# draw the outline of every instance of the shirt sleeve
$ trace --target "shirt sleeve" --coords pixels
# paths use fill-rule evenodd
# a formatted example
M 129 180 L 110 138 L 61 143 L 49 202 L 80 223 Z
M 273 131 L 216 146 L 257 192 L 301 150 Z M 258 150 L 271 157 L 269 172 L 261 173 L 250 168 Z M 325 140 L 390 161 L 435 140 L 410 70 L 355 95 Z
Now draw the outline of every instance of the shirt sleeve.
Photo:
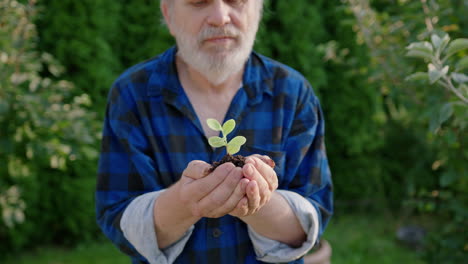
M 299 220 L 308 238 L 300 248 L 292 248 L 285 244 L 263 237 L 249 229 L 249 234 L 253 242 L 258 258 L 266 262 L 285 262 L 300 258 L 304 255 L 317 243 L 324 231 L 333 212 L 333 198 L 331 174 L 326 153 L 325 140 L 325 127 L 323 113 L 318 99 L 307 81 L 303 81 L 297 97 L 294 114 L 288 129 L 284 144 L 284 167 L 280 172 L 281 180 L 277 191 L 286 199 Z
M 160 250 L 157 241 L 157 235 L 155 231 L 154 224 L 153 210 L 154 204 L 160 195 L 160 194 L 166 190 L 162 190 L 142 195 L 133 200 L 126 208 L 121 219 L 120 224 L 122 230 L 125 237 L 138 251 L 142 255 L 143 255 L 150 264 L 166 264 L 173 263 L 183 250 L 193 231 L 194 227 L 192 225 L 183 236 L 176 242 L 164 249 Z
M 134 262 L 147 263 L 146 259 L 139 251 L 123 234 L 120 223 L 127 206 L 140 196 L 150 192 L 162 190 L 165 188 L 159 179 L 159 173 L 152 158 L 148 154 L 152 146 L 146 135 L 142 119 L 142 115 L 139 111 L 138 102 L 134 96 L 135 89 L 116 83 L 110 90 L 103 128 L 101 149 L 98 167 L 98 172 L 95 198 L 96 204 L 96 214 L 97 222 L 104 234 L 123 252 L 131 257 Z
M 299 248 L 293 248 L 286 244 L 270 239 L 259 234 L 249 227 L 248 232 L 253 244 L 258 260 L 265 262 L 275 263 L 282 262 L 289 262 L 301 257 L 311 250 L 317 240 L 319 223 L 317 212 L 313 205 L 301 196 L 294 192 L 283 190 L 276 191 L 286 200 L 297 217 L 304 231 L 308 235 L 306 240 Z
M 298 96 L 298 100 L 293 120 L 285 140 L 285 154 L 286 158 L 283 179 L 278 189 L 293 191 L 301 196 L 309 202 L 316 210 L 318 217 L 318 240 L 321 237 L 333 213 L 333 185 L 328 160 L 326 153 L 325 138 L 325 122 L 323 112 L 318 99 L 314 94 L 312 88 L 305 80 L 302 85 L 302 89 Z

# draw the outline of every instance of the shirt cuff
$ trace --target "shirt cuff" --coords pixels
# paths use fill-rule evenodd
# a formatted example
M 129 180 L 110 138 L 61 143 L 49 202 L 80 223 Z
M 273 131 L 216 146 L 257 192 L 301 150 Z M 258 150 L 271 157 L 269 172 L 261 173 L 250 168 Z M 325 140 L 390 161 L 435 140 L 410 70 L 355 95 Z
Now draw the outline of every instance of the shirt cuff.
M 305 198 L 294 192 L 285 190 L 276 190 L 286 200 L 297 217 L 304 231 L 307 235 L 307 240 L 298 248 L 293 248 L 286 244 L 265 237 L 255 232 L 252 228 L 248 227 L 248 232 L 253 244 L 258 260 L 265 262 L 275 263 L 280 262 L 289 262 L 300 258 L 310 251 L 314 246 L 318 236 L 319 224 L 318 215 L 314 206 L 307 200 Z
M 160 250 L 157 241 L 157 235 L 154 226 L 153 209 L 155 201 L 164 190 L 144 194 L 137 197 L 128 205 L 124 212 L 120 222 L 120 226 L 123 232 L 124 236 L 135 248 L 150 264 L 157 263 L 166 264 L 173 263 L 178 256 L 180 255 L 192 233 L 195 226 L 191 226 L 183 236 L 179 240 L 168 247 Z

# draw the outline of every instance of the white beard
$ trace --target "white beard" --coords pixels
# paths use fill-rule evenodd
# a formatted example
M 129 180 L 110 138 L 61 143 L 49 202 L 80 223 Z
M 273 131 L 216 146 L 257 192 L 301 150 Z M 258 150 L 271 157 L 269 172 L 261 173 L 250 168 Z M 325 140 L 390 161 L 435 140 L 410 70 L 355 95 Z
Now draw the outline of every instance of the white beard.
M 222 28 L 214 27 L 205 27 L 199 35 L 195 37 L 185 32 L 182 27 L 176 27 L 175 32 L 178 49 L 178 54 L 182 60 L 206 78 L 211 84 L 218 85 L 225 81 L 231 76 L 242 70 L 253 48 L 256 33 L 258 29 L 258 22 L 249 31 L 243 34 L 231 24 Z M 235 38 L 234 44 L 228 47 L 221 46 L 205 51 L 202 46 L 205 39 L 217 36 L 229 36 Z

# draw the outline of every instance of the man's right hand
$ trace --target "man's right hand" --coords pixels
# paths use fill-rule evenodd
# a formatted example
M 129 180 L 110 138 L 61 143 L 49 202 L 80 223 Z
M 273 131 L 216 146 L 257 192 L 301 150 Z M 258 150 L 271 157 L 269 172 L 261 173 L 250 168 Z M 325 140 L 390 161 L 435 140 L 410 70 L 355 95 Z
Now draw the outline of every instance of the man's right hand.
M 245 196 L 246 187 L 250 180 L 243 177 L 242 169 L 233 165 L 232 163 L 225 163 L 216 168 L 213 172 L 208 173 L 211 165 L 203 161 L 196 160 L 189 163 L 183 173 L 179 182 L 179 195 L 180 199 L 189 209 L 193 216 L 200 217 L 206 217 L 215 218 L 223 216 L 233 211 L 240 204 L 247 206 L 247 199 Z M 244 203 L 240 202 L 244 198 Z

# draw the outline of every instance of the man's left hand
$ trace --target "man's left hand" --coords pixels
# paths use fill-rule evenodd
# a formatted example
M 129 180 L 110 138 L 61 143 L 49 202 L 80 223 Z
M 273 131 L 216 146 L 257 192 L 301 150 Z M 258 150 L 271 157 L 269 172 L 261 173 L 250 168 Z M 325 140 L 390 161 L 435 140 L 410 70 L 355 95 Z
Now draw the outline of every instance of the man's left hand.
M 266 203 L 270 201 L 272 194 L 278 187 L 278 179 L 276 173 L 273 169 L 274 163 L 268 156 L 252 155 L 247 158 L 243 167 L 243 176 L 249 180 L 249 182 L 246 188 L 246 195 L 247 201 L 241 200 L 235 210 L 229 213 L 234 216 L 241 217 L 251 215 L 255 213 L 263 207 Z

